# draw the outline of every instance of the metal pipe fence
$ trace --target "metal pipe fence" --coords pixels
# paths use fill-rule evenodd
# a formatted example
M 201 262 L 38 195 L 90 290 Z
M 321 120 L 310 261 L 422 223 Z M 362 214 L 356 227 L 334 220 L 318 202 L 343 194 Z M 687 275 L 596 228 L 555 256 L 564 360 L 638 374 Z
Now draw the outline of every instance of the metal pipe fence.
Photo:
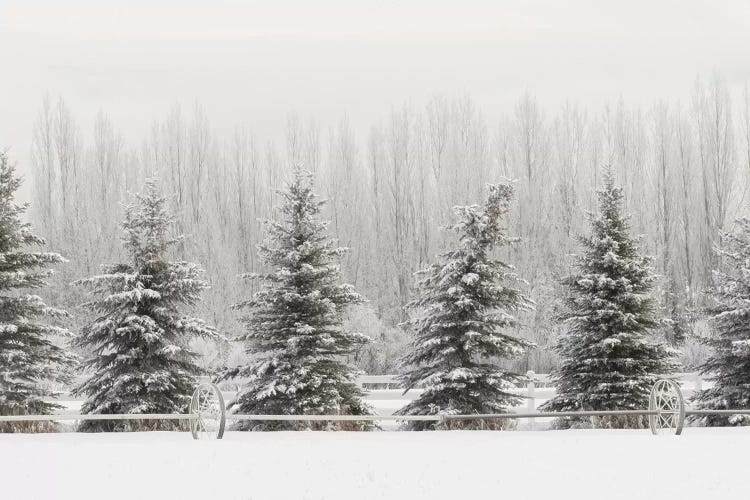
M 29 422 L 79 420 L 82 421 L 89 420 L 93 421 L 98 420 L 189 420 L 199 418 L 194 414 L 187 413 L 185 414 L 63 414 L 41 415 L 14 415 L 4 416 L 0 415 L 0 422 Z
M 668 432 L 680 435 L 686 416 L 726 415 L 750 415 L 750 409 L 686 409 L 679 383 L 672 379 L 663 379 L 656 382 L 651 392 L 648 410 L 594 410 L 543 412 L 536 411 L 489 414 L 445 414 L 419 415 L 270 415 L 226 414 L 223 394 L 217 385 L 208 383 L 200 384 L 193 394 L 188 414 L 64 414 L 42 415 L 10 415 L 0 416 L 0 422 L 17 422 L 111 420 L 135 421 L 142 420 L 189 420 L 193 437 L 197 439 L 204 434 L 209 437 L 222 438 L 226 421 L 287 421 L 310 422 L 422 421 L 446 423 L 451 421 L 552 418 L 619 417 L 648 417 L 651 430 L 655 434 Z

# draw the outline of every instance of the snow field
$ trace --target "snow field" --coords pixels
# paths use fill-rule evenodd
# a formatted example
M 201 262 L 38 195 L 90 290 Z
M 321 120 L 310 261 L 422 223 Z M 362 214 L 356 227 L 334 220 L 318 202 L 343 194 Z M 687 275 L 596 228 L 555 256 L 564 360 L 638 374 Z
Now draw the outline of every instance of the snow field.
M 603 431 L 487 432 L 483 431 L 334 433 L 326 432 L 228 433 L 223 441 L 193 441 L 187 433 L 153 433 L 0 435 L 0 481 L 4 499 L 199 499 L 203 500 L 264 499 L 479 499 L 504 498 L 512 500 L 533 499 L 702 499 L 744 498 L 747 492 L 746 464 L 742 458 L 750 445 L 750 429 L 687 428 L 683 436 L 653 436 L 646 430 Z

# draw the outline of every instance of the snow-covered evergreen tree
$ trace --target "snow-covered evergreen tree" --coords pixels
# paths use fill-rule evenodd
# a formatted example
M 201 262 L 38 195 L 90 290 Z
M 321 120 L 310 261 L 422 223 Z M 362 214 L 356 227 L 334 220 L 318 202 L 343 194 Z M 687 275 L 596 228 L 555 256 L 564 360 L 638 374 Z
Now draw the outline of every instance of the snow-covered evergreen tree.
M 322 203 L 314 194 L 311 175 L 296 168 L 293 181 L 285 191 L 279 191 L 284 200 L 280 207 L 281 219 L 264 221 L 269 235 L 259 249 L 261 260 L 274 271 L 265 275 L 249 274 L 244 277 L 261 280 L 262 287 L 252 298 L 234 307 L 250 312 L 244 318 L 247 330 L 238 340 L 245 342 L 253 361 L 246 365 L 227 369 L 220 379 L 239 377 L 247 379 L 236 400 L 229 404 L 234 413 L 302 415 L 311 414 L 369 414 L 369 409 L 362 400 L 363 395 L 356 383 L 357 371 L 344 360 L 371 340 L 362 334 L 347 331 L 341 326 L 346 306 L 363 302 L 363 298 L 349 284 L 340 284 L 340 271 L 336 263 L 346 249 L 336 247 L 326 233 L 327 222 L 319 219 Z M 304 429 L 310 427 L 310 422 L 241 422 L 237 427 L 244 430 Z
M 54 337 L 63 338 L 71 335 L 69 331 L 50 323 L 67 316 L 67 312 L 47 306 L 39 296 L 26 293 L 27 289 L 39 289 L 47 286 L 46 280 L 52 273 L 48 266 L 64 262 L 63 258 L 55 253 L 28 251 L 28 247 L 39 247 L 46 244 L 45 240 L 33 233 L 30 225 L 20 219 L 29 206 L 15 204 L 15 194 L 21 182 L 5 153 L 0 152 L 0 415 L 49 414 L 61 406 L 47 400 L 56 395 L 51 386 L 67 383 L 74 358 L 66 351 L 52 342 Z M 0 431 L 11 431 L 20 427 L 15 425 L 0 425 Z M 21 426 L 25 431 L 45 427 L 29 425 Z
M 566 310 L 562 315 L 568 330 L 560 336 L 555 347 L 561 358 L 561 366 L 555 374 L 557 393 L 543 408 L 554 411 L 599 410 L 631 410 L 647 408 L 650 390 L 659 376 L 674 371 L 673 351 L 662 343 L 651 339 L 651 334 L 661 323 L 656 313 L 657 305 L 652 293 L 656 277 L 649 265 L 651 258 L 640 254 L 636 239 L 631 237 L 628 218 L 622 215 L 622 190 L 615 186 L 611 173 L 606 173 L 603 189 L 599 190 L 599 213 L 588 215 L 592 226 L 592 235 L 579 238 L 585 252 L 577 258 L 576 272 L 563 280 L 569 291 Z M 641 426 L 642 418 L 600 419 L 600 426 Z
M 147 180 L 145 191 L 126 207 L 122 241 L 129 257 L 129 262 L 102 266 L 103 274 L 74 283 L 90 289 L 95 299 L 83 305 L 96 315 L 96 319 L 85 326 L 75 344 L 92 355 L 83 364 L 93 374 L 75 390 L 88 397 L 82 408 L 82 413 L 105 414 L 130 413 L 185 413 L 200 370 L 194 355 L 188 343 L 195 338 L 218 338 L 215 329 L 199 319 L 188 316 L 184 312 L 200 301 L 200 293 L 209 286 L 201 278 L 202 268 L 194 263 L 168 260 L 168 250 L 183 237 L 173 238 L 168 235 L 175 219 L 167 213 L 165 198 L 160 194 L 156 180 Z M 126 422 L 112 421 L 85 421 L 80 430 L 126 430 L 133 427 Z M 171 429 L 178 425 L 169 421 L 148 421 L 147 428 Z
M 713 386 L 695 395 L 693 399 L 699 408 L 710 409 L 750 409 L 750 219 L 744 217 L 737 220 L 737 232 L 722 232 L 722 246 L 716 250 L 722 258 L 724 270 L 714 272 L 715 285 L 711 291 L 716 304 L 707 311 L 717 335 L 705 339 L 705 343 L 712 348 L 712 353 L 700 369 L 701 373 L 710 377 Z M 712 415 L 700 418 L 705 424 L 713 426 L 742 425 L 750 425 L 750 415 Z
M 449 228 L 459 235 L 459 247 L 441 255 L 440 261 L 420 272 L 419 297 L 408 305 L 417 315 L 406 323 L 416 334 L 410 352 L 403 357 L 402 387 L 407 391 L 418 385 L 424 389 L 418 398 L 399 411 L 399 415 L 465 414 L 477 413 L 500 413 L 519 403 L 523 399 L 510 391 L 523 377 L 498 366 L 498 360 L 516 357 L 533 345 L 508 333 L 519 324 L 514 314 L 531 307 L 533 303 L 517 288 L 524 282 L 515 273 L 511 264 L 491 258 L 491 250 L 509 245 L 517 240 L 506 235 L 505 220 L 513 194 L 513 186 L 507 182 L 489 186 L 489 196 L 483 207 L 478 205 L 455 207 L 458 222 Z M 435 423 L 412 421 L 410 427 L 417 430 L 434 429 Z M 462 426 L 485 426 L 485 422 L 470 421 Z

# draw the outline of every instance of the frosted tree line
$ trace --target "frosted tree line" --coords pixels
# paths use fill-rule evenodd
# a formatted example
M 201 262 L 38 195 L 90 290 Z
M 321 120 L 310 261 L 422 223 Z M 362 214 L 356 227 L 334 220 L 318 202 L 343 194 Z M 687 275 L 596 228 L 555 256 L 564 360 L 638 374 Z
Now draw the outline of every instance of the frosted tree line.
M 323 214 L 339 244 L 352 249 L 342 259 L 342 276 L 370 301 L 351 310 L 347 322 L 376 341 L 357 354 L 355 362 L 368 373 L 394 372 L 408 336 L 397 325 L 407 319 L 404 307 L 415 297 L 414 272 L 432 263 L 436 255 L 446 250 L 449 236 L 438 229 L 451 219 L 452 207 L 481 200 L 486 183 L 505 177 L 516 179 L 517 208 L 509 213 L 509 232 L 522 238 L 519 244 L 499 251 L 530 284 L 526 291 L 537 307 L 520 315 L 514 334 L 539 346 L 513 362 L 514 370 L 545 372 L 557 367 L 558 359 L 551 347 L 561 328 L 555 318 L 565 300 L 560 278 L 570 273 L 578 235 L 586 230 L 583 211 L 596 209 L 596 189 L 602 186 L 603 165 L 611 165 L 616 180 L 623 187 L 625 211 L 632 214 L 632 232 L 645 235 L 640 247 L 654 257 L 658 279 L 654 286 L 661 314 L 671 319 L 659 332 L 674 345 L 687 339 L 683 360 L 691 367 L 704 356 L 691 340 L 693 334 L 703 332 L 699 313 L 709 300 L 703 292 L 711 283 L 711 272 L 720 262 L 714 248 L 720 241 L 720 233 L 747 204 L 747 181 L 750 170 L 750 105 L 747 91 L 731 96 L 723 77 L 715 75 L 697 82 L 690 103 L 664 103 L 638 109 L 620 101 L 594 113 L 570 103 L 553 112 L 544 109 L 531 94 L 523 95 L 498 123 L 489 123 L 471 98 L 434 97 L 422 106 L 395 108 L 362 136 L 344 119 L 330 129 L 290 114 L 282 142 L 260 142 L 250 129 L 238 128 L 228 136 L 218 136 L 201 107 L 187 111 L 177 106 L 164 119 L 154 124 L 139 143 L 127 144 L 104 112 L 97 115 L 92 132 L 80 129 L 75 113 L 62 99 L 44 100 L 35 123 L 32 153 L 34 225 L 56 251 L 76 258 L 61 266 L 54 280 L 57 285 L 97 274 L 99 263 L 114 261 L 123 254 L 115 228 L 121 219 L 120 204 L 150 176 L 160 177 L 179 231 L 189 236 L 174 248 L 176 258 L 202 263 L 211 286 L 195 313 L 231 339 L 243 330 L 238 316 L 227 309 L 239 287 L 250 297 L 259 285 L 239 282 L 237 275 L 248 270 L 267 271 L 254 249 L 263 239 L 260 220 L 271 216 L 275 190 L 282 187 L 296 164 L 314 173 L 321 196 L 329 200 Z M 225 342 L 197 344 L 205 368 L 215 368 L 241 361 L 241 352 Z M 85 301 L 84 292 L 74 287 L 53 286 L 50 301 L 70 310 Z M 89 320 L 83 312 L 74 319 L 80 324 Z

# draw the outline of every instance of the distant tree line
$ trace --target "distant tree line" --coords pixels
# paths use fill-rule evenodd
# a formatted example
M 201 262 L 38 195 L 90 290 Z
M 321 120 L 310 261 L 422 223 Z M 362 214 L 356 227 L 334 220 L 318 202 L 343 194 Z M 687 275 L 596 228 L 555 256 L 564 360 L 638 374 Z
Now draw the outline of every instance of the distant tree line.
M 514 178 L 519 208 L 509 214 L 509 231 L 521 238 L 520 244 L 499 250 L 530 284 L 527 294 L 537 305 L 535 310 L 521 313 L 514 333 L 541 346 L 512 362 L 515 369 L 546 372 L 558 366 L 558 355 L 550 349 L 561 330 L 556 318 L 565 300 L 560 278 L 570 273 L 576 246 L 575 236 L 585 231 L 583 213 L 596 207 L 595 191 L 602 186 L 602 166 L 609 164 L 624 193 L 623 206 L 646 254 L 655 255 L 657 305 L 670 322 L 660 326 L 660 334 L 675 346 L 687 339 L 683 362 L 692 367 L 706 355 L 691 339 L 694 333 L 706 333 L 698 312 L 709 303 L 704 290 L 711 285 L 711 274 L 721 261 L 715 250 L 721 233 L 746 204 L 750 154 L 750 108 L 747 91 L 733 97 L 719 74 L 696 83 L 690 103 L 659 103 L 647 108 L 632 107 L 621 101 L 594 113 L 569 102 L 554 113 L 546 112 L 529 93 L 497 123 L 489 123 L 472 99 L 435 97 L 423 106 L 394 109 L 362 136 L 345 119 L 329 129 L 290 114 L 282 143 L 259 143 L 251 129 L 238 127 L 230 136 L 218 136 L 200 105 L 187 114 L 178 105 L 161 121 L 155 123 L 138 144 L 127 144 L 104 112 L 97 115 L 92 132 L 81 130 L 72 111 L 62 99 L 44 101 L 35 124 L 32 150 L 33 222 L 57 252 L 77 257 L 61 267 L 55 281 L 60 284 L 95 274 L 99 265 L 123 253 L 113 228 L 121 218 L 119 204 L 148 177 L 160 176 L 178 231 L 189 236 L 175 247 L 176 258 L 203 263 L 211 285 L 197 313 L 230 338 L 242 331 L 238 317 L 228 311 L 229 291 L 245 285 L 248 295 L 258 290 L 255 282 L 240 285 L 235 276 L 247 270 L 267 271 L 254 249 L 263 239 L 260 220 L 272 215 L 274 194 L 297 164 L 315 174 L 334 238 L 351 250 L 342 259 L 342 276 L 370 300 L 352 311 L 347 320 L 376 340 L 356 356 L 356 362 L 370 373 L 395 372 L 398 351 L 408 339 L 397 325 L 406 319 L 405 306 L 415 297 L 414 273 L 447 249 L 449 237 L 438 228 L 450 219 L 452 206 L 469 204 L 482 197 L 485 185 L 502 177 Z M 204 366 L 221 367 L 228 357 L 242 357 L 239 350 L 207 342 L 200 347 Z M 69 309 L 81 302 L 83 290 L 60 286 L 49 299 Z

